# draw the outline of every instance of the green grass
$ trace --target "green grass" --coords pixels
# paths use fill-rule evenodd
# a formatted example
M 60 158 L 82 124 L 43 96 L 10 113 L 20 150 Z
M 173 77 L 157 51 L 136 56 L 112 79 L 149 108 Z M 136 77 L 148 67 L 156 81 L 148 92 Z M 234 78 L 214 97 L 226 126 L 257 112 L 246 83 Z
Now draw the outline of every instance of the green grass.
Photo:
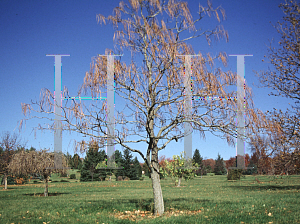
M 203 178 L 199 177 L 188 182 L 182 181 L 182 187 L 178 188 L 169 179 L 161 180 L 165 206 L 166 215 L 155 219 L 144 219 L 138 223 L 230 223 L 300 223 L 300 176 L 289 176 L 282 179 L 265 176 L 258 176 L 259 180 L 265 183 L 258 184 L 253 176 L 247 176 L 239 181 L 227 181 L 226 176 L 203 176 Z M 0 190 L 0 223 L 109 223 L 136 223 L 127 219 L 119 219 L 111 215 L 120 212 L 139 210 L 150 210 L 153 196 L 151 182 L 147 176 L 144 181 L 104 182 L 92 182 L 84 183 L 52 175 L 51 179 L 54 181 L 64 179 L 71 182 L 53 182 L 49 184 L 49 198 L 37 196 L 43 193 L 44 184 L 9 185 L 8 190 Z M 191 211 L 202 211 L 194 215 L 187 215 L 173 216 L 167 215 L 170 210 Z

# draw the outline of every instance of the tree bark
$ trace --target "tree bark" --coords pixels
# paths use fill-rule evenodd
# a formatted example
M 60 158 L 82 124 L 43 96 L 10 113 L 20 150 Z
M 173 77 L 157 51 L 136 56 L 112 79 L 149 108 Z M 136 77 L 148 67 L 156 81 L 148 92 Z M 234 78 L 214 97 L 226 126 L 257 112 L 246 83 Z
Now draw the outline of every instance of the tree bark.
M 44 176 L 44 181 L 45 185 L 44 194 L 45 197 L 48 197 L 48 176 Z
M 7 190 L 7 174 L 5 172 L 4 177 L 4 182 L 5 188 L 3 189 Z
M 177 187 L 180 187 L 182 178 L 181 177 L 178 179 L 178 183 Z
M 160 181 L 160 176 L 158 172 L 159 170 L 158 156 L 158 152 L 156 151 L 156 147 L 152 150 L 151 167 L 151 177 L 153 190 L 154 200 L 154 215 L 159 215 L 159 216 L 163 215 L 164 211 L 164 204 L 161 186 Z

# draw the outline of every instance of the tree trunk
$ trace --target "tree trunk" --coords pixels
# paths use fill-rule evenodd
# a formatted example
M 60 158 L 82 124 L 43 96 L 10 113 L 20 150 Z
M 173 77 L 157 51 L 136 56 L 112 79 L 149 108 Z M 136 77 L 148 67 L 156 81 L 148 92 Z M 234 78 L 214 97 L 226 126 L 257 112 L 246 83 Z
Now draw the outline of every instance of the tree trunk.
M 157 150 L 153 149 L 152 154 L 151 162 L 152 168 L 151 167 L 152 172 L 151 175 L 153 191 L 154 199 L 154 215 L 159 215 L 159 216 L 163 215 L 164 211 L 164 204 L 161 186 L 160 181 L 160 177 L 158 172 L 156 171 L 159 171 L 158 156 Z
M 151 174 L 152 183 L 154 199 L 154 215 L 162 215 L 164 212 L 164 204 L 162 192 L 160 181 L 160 178 L 158 173 L 154 171 L 155 172 Z
M 7 174 L 5 172 L 4 176 L 4 180 L 5 190 L 7 190 Z
M 44 194 L 45 197 L 48 197 L 48 176 L 44 176 L 44 181 L 45 185 Z
M 178 180 L 178 184 L 177 187 L 180 187 L 182 177 L 181 179 L 181 176 Z

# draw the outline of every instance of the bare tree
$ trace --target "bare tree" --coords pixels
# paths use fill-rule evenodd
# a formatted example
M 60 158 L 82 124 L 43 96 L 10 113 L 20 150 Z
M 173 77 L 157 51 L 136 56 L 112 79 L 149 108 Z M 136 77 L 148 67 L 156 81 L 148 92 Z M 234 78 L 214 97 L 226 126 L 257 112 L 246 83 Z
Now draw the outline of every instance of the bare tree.
M 299 140 L 299 116 L 294 114 L 290 111 L 283 112 L 280 110 L 275 110 L 272 112 L 268 112 L 267 119 L 273 121 L 271 122 L 278 127 L 269 132 L 269 141 L 267 147 L 271 148 L 272 150 L 271 154 L 274 155 L 275 159 L 274 162 L 276 173 L 280 173 L 278 174 L 293 172 L 295 169 L 296 162 L 300 159 L 299 154 L 300 145 Z
M 285 1 L 285 3 L 279 5 L 285 15 L 283 18 L 283 22 L 278 22 L 274 27 L 281 36 L 281 40 L 279 42 L 279 48 L 277 48 L 270 46 L 268 50 L 268 55 L 266 56 L 270 61 L 274 69 L 263 72 L 257 74 L 260 79 L 260 82 L 266 87 L 272 88 L 275 92 L 271 92 L 271 95 L 278 96 L 282 96 L 293 99 L 297 100 L 296 103 L 299 103 L 300 97 L 300 81 L 299 77 L 300 57 L 300 5 L 298 1 L 293 0 L 291 1 Z
M 267 111 L 265 115 L 264 125 L 259 127 L 261 136 L 263 135 L 266 139 L 264 146 L 269 152 L 268 156 L 273 155 L 298 155 L 292 151 L 299 150 L 299 123 L 300 113 L 299 109 L 300 89 L 299 69 L 300 65 L 300 6 L 299 2 L 292 0 L 279 5 L 285 15 L 283 18 L 283 22 L 278 22 L 274 27 L 281 36 L 281 40 L 279 42 L 279 47 L 276 48 L 271 45 L 268 49 L 268 55 L 266 56 L 270 61 L 272 68 L 257 74 L 263 87 L 267 87 L 273 90 L 269 95 L 286 97 L 286 98 L 294 100 L 295 103 L 289 111 L 289 109 L 285 112 L 275 109 L 271 112 Z M 277 167 L 286 167 L 298 158 L 294 158 L 290 160 L 286 159 L 281 159 L 276 161 Z M 279 165 L 279 160 L 281 164 Z
M 13 156 L 8 168 L 10 172 L 19 175 L 21 174 L 26 175 L 35 174 L 39 174 L 43 177 L 45 185 L 44 194 L 45 197 L 49 196 L 48 195 L 48 183 L 51 173 L 62 173 L 66 171 L 62 169 L 53 169 L 54 165 L 54 153 L 49 153 L 45 150 L 39 151 L 30 151 L 26 152 L 25 150 L 21 150 L 21 151 L 17 153 Z M 66 159 L 63 155 L 62 157 L 63 167 L 67 167 L 67 163 Z
M 7 168 L 12 157 L 16 150 L 18 150 L 18 148 L 20 148 L 24 147 L 24 144 L 21 144 L 21 141 L 18 135 L 16 134 L 12 134 L 9 132 L 5 132 L 1 137 L 0 148 L 1 146 L 2 150 L 0 154 L 0 172 L 3 173 L 4 177 L 5 190 L 6 188 L 7 190 L 7 179 L 9 172 L 8 168 Z
M 106 18 L 98 14 L 97 19 L 99 23 L 111 22 L 116 29 L 114 37 L 117 53 L 121 54 L 127 50 L 132 53 L 131 64 L 121 63 L 120 59 L 115 61 L 115 93 L 126 103 L 125 108 L 121 110 L 116 106 L 115 123 L 116 132 L 113 137 L 116 143 L 133 152 L 139 153 L 151 171 L 155 215 L 162 215 L 164 211 L 164 204 L 159 175 L 158 152 L 166 148 L 171 141 L 177 141 L 184 137 L 183 127 L 184 123 L 190 123 L 193 129 L 199 133 L 200 138 L 205 137 L 205 132 L 210 132 L 219 137 L 227 139 L 228 143 L 233 143 L 236 136 L 236 129 L 235 120 L 237 105 L 236 100 L 227 100 L 231 97 L 236 97 L 236 91 L 230 91 L 228 87 L 236 85 L 237 76 L 230 71 L 224 72 L 220 68 L 216 68 L 214 63 L 218 60 L 226 66 L 227 58 L 226 54 L 221 52 L 215 56 L 199 52 L 197 57 L 191 63 L 193 69 L 192 80 L 192 97 L 196 99 L 191 104 L 191 115 L 187 118 L 185 109 L 187 89 L 184 83 L 184 58 L 177 55 L 195 55 L 193 47 L 186 42 L 192 39 L 204 36 L 210 46 L 213 37 L 217 40 L 224 37 L 227 41 L 228 35 L 221 25 L 214 29 L 203 31 L 200 24 L 205 15 L 211 16 L 213 14 L 220 23 L 220 15 L 225 16 L 225 11 L 220 7 L 214 9 L 208 0 L 208 7 L 204 7 L 199 4 L 199 10 L 197 18 L 193 19 L 186 2 L 174 0 L 131 0 L 128 4 L 121 2 L 114 10 L 114 14 Z M 105 102 L 96 101 L 87 106 L 81 102 L 73 102 L 64 104 L 62 118 L 65 130 L 77 131 L 91 137 L 93 141 L 97 140 L 105 147 L 105 140 L 108 136 L 106 118 L 107 109 Z M 107 69 L 108 61 L 106 57 L 96 57 L 92 62 L 90 72 L 86 73 L 83 85 L 78 95 L 87 94 L 98 97 L 107 85 Z M 32 111 L 53 114 L 53 95 L 48 89 L 42 92 L 43 100 L 30 104 L 23 104 L 24 113 Z M 252 109 L 251 92 L 246 85 L 246 115 L 255 117 Z M 219 101 L 196 100 L 197 97 L 216 97 L 214 96 L 224 97 Z M 140 150 L 142 143 L 147 144 L 146 153 Z M 64 96 L 68 96 L 68 92 L 65 87 Z M 114 53 L 109 49 L 106 54 Z M 38 109 L 33 108 L 37 105 Z

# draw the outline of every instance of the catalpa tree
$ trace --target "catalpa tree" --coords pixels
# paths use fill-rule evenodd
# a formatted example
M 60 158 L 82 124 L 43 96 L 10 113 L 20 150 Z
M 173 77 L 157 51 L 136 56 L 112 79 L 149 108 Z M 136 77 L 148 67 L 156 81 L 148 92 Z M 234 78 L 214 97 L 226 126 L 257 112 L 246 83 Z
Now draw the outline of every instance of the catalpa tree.
M 214 9 L 209 1 L 207 7 L 199 5 L 198 16 L 194 19 L 189 10 L 188 3 L 177 0 L 131 0 L 127 3 L 120 2 L 119 6 L 115 8 L 112 16 L 97 15 L 97 19 L 100 24 L 111 23 L 115 29 L 114 39 L 117 55 L 130 51 L 133 59 L 127 63 L 115 58 L 114 65 L 115 94 L 125 103 L 125 108 L 118 108 L 117 102 L 115 110 L 115 133 L 112 137 L 116 143 L 124 148 L 139 154 L 150 169 L 154 199 L 154 215 L 162 215 L 164 211 L 164 204 L 160 180 L 160 172 L 158 160 L 158 154 L 160 150 L 167 149 L 167 145 L 184 137 L 184 123 L 192 124 L 192 129 L 199 133 L 200 138 L 205 137 L 205 132 L 208 131 L 220 137 L 227 139 L 228 143 L 233 143 L 236 136 L 236 118 L 237 102 L 233 100 L 210 101 L 196 100 L 189 104 L 185 99 L 191 84 L 186 83 L 184 71 L 184 58 L 178 55 L 195 55 L 194 48 L 186 42 L 196 38 L 205 38 L 210 46 L 212 38 L 218 39 L 223 38 L 228 39 L 228 35 L 221 25 L 209 30 L 202 30 L 201 23 L 204 17 L 214 15 L 219 23 L 225 16 L 225 11 L 220 6 Z M 213 97 L 217 96 L 227 98 L 236 97 L 236 91 L 230 91 L 230 86 L 236 86 L 237 75 L 230 71 L 225 72 L 215 66 L 214 62 L 218 60 L 226 67 L 227 59 L 226 54 L 221 52 L 215 56 L 198 52 L 196 57 L 191 61 L 193 72 L 192 97 Z M 99 144 L 105 146 L 105 141 L 110 134 L 106 131 L 108 126 L 106 118 L 107 109 L 105 101 L 93 101 L 88 108 L 83 102 L 72 101 L 63 105 L 62 121 L 64 122 L 64 128 L 84 134 L 99 142 Z M 111 66 L 106 57 L 95 57 L 91 64 L 91 70 L 86 73 L 82 87 L 79 92 L 79 96 L 86 94 L 98 96 L 105 90 L 107 83 L 107 66 Z M 34 105 L 23 104 L 24 112 L 32 110 L 50 114 L 54 112 L 46 108 L 53 108 L 53 94 L 47 90 L 43 92 L 44 100 L 34 103 L 39 107 L 35 110 Z M 246 85 L 246 117 L 253 115 L 250 89 Z M 185 107 L 188 103 L 190 107 L 191 114 L 187 117 Z M 63 96 L 69 96 L 66 89 Z M 107 54 L 115 53 L 108 49 Z M 145 151 L 139 150 L 147 145 Z

